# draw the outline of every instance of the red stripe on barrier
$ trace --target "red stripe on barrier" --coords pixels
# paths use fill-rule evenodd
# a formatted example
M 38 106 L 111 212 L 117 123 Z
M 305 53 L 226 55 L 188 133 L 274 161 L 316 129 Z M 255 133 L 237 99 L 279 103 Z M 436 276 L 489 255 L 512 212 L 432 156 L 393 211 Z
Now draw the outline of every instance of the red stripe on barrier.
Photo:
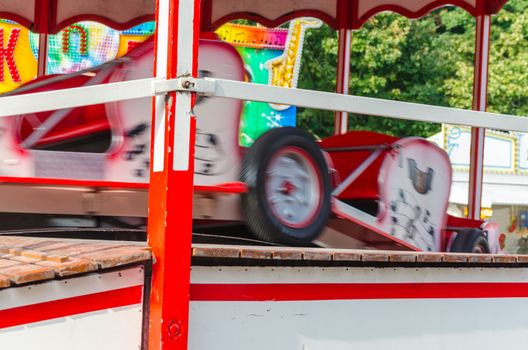
M 0 310 L 0 329 L 4 328 L 17 326 L 74 315 L 137 304 L 142 302 L 143 286 L 135 286 L 126 288 L 62 299 L 55 300 L 47 302 L 22 306 L 4 310 Z
M 389 283 L 360 283 L 356 284 L 191 284 L 190 296 L 192 301 L 309 301 L 334 300 L 383 299 L 438 299 L 467 298 L 471 299 L 480 298 L 528 298 L 528 283 Z

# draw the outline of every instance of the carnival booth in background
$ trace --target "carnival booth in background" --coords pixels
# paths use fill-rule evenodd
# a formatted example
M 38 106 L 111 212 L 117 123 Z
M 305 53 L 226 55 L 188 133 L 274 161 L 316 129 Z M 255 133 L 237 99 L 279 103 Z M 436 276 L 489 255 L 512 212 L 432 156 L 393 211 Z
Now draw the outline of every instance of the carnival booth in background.
M 528 247 L 526 242 L 528 234 L 528 134 L 516 132 L 505 132 L 493 130 L 487 130 L 485 141 L 483 190 L 481 219 L 491 219 L 499 224 L 501 232 L 506 233 L 506 251 L 513 253 L 528 253 Z M 453 169 L 453 181 L 450 198 L 450 213 L 459 216 L 467 216 L 467 205 L 470 156 L 471 130 L 467 127 L 444 124 L 441 132 L 429 138 L 448 153 Z

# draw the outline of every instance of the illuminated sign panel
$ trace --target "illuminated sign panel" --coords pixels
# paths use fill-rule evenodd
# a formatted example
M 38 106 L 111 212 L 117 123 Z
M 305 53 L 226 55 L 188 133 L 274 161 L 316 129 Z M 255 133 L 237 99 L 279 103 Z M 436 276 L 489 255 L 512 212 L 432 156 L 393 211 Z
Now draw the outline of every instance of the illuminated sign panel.
M 47 74 L 65 74 L 93 67 L 121 56 L 153 34 L 155 26 L 153 22 L 144 23 L 129 30 L 120 32 L 95 22 L 80 22 L 66 28 L 55 35 L 50 35 L 48 41 Z M 37 74 L 37 63 L 39 39 L 38 34 L 32 33 L 26 28 L 11 21 L 0 21 L 0 58 L 3 64 L 3 70 L 0 70 L 0 93 L 10 91 L 35 78 Z
M 254 26 L 231 24 L 226 24 L 217 31 L 218 36 L 235 47 L 243 59 L 248 77 L 251 82 L 291 88 L 297 87 L 297 83 L 302 53 L 302 46 L 305 31 L 310 28 L 318 28 L 322 23 L 318 20 L 301 18 L 290 22 L 289 28 L 267 28 L 259 26 Z M 240 131 L 240 145 L 249 146 L 262 134 L 272 128 L 283 126 L 296 126 L 296 107 L 292 106 L 277 105 L 246 100 L 241 118 Z
M 0 59 L 2 63 L 2 68 L 0 71 L 0 93 L 6 92 L 14 89 L 24 83 L 33 79 L 37 73 L 37 61 L 31 50 L 30 45 L 29 31 L 22 26 L 9 22 L 0 22 Z

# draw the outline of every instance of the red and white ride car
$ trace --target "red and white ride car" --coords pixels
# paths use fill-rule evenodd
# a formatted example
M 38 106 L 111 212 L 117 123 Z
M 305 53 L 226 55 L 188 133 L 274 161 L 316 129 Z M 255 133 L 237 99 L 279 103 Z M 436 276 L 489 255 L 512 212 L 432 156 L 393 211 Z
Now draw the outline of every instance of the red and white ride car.
M 197 117 L 197 129 L 195 149 L 195 219 L 210 222 L 244 222 L 257 237 L 266 241 L 295 245 L 306 245 L 314 241 L 327 246 L 357 246 L 386 249 L 402 249 L 427 251 L 500 252 L 499 233 L 496 224 L 453 217 L 446 214 L 451 184 L 451 167 L 447 154 L 437 146 L 421 138 L 398 138 L 372 132 L 354 131 L 316 142 L 308 133 L 300 129 L 288 127 L 273 129 L 264 134 L 248 149 L 239 146 L 239 129 L 242 101 L 202 96 L 198 98 L 194 111 Z M 72 179 L 90 182 L 147 183 L 150 151 L 151 98 L 146 98 L 0 119 L 0 128 L 5 131 L 0 141 L 0 177 Z M 153 41 L 147 41 L 122 58 L 80 73 L 40 78 L 13 92 L 21 94 L 152 77 Z M 199 51 L 200 76 L 244 81 L 245 77 L 244 65 L 236 50 L 228 44 L 213 40 L 201 40 Z

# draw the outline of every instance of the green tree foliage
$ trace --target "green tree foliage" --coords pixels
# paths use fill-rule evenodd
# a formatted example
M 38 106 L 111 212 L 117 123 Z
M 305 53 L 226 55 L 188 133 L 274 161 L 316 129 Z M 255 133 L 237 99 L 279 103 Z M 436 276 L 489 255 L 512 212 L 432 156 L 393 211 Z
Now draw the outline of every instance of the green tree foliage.
M 490 59 L 489 111 L 526 116 L 528 113 L 528 0 L 511 0 L 505 7 L 494 19 L 492 26 L 492 41 Z
M 462 108 L 471 108 L 472 100 L 473 67 L 475 38 L 475 19 L 464 10 L 450 7 L 439 9 L 419 20 L 410 20 L 393 13 L 383 13 L 371 19 L 360 30 L 353 32 L 351 61 L 350 94 Z M 493 20 L 490 65 L 489 110 L 503 113 L 524 115 L 528 113 L 528 0 L 511 0 Z M 335 91 L 338 37 L 331 28 L 326 26 L 306 33 L 299 87 L 324 91 Z M 349 115 L 349 129 L 373 130 L 399 136 L 419 135 L 427 137 L 439 131 L 441 125 L 369 116 Z M 326 111 L 299 109 L 299 124 L 320 137 L 331 135 L 333 128 L 333 113 Z

